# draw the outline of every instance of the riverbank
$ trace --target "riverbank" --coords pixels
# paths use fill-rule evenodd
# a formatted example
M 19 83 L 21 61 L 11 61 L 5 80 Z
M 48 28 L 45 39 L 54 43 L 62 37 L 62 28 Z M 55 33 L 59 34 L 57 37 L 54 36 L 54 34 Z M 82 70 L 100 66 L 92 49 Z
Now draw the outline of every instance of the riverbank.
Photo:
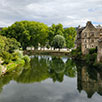
M 13 59 L 8 59 L 11 60 L 6 62 L 6 60 L 2 60 L 4 59 L 0 58 L 0 76 L 5 75 L 5 74 L 15 70 L 19 68 L 20 66 L 20 68 L 24 66 L 30 62 L 30 58 L 26 55 L 25 54 L 24 56 L 22 51 L 15 51 L 15 52 L 11 54 L 12 58 Z

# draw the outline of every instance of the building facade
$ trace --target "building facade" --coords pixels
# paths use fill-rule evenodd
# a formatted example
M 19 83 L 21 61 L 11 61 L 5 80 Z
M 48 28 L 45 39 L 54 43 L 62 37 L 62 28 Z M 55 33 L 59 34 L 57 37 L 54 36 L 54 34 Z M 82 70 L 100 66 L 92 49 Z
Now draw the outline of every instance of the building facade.
M 95 27 L 89 20 L 86 24 L 86 26 L 81 28 L 79 27 L 77 31 L 77 39 L 76 44 L 77 42 L 77 46 L 78 48 L 80 45 L 82 53 L 84 55 L 88 53 L 90 48 L 94 48 L 98 47 L 98 41 L 101 37 L 102 39 L 102 27 L 100 26 Z

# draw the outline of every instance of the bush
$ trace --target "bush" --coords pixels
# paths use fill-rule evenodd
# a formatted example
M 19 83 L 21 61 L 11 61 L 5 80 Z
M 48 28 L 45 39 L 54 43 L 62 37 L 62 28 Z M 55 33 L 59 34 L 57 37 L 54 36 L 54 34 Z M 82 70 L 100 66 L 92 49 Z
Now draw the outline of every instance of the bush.
M 17 50 L 15 50 L 14 55 L 16 55 L 20 58 L 23 58 L 23 51 Z
M 81 60 L 82 53 L 80 48 L 76 49 L 75 49 L 71 51 L 71 56 L 75 58 L 76 59 L 80 59 Z
M 5 51 L 1 53 L 0 56 L 0 58 L 1 56 L 4 62 L 2 63 L 6 64 L 10 63 L 12 59 L 12 55 L 8 52 Z
M 95 63 L 97 57 L 97 53 L 92 53 L 94 54 L 88 54 L 84 56 L 84 61 L 85 59 L 86 63 L 90 64 Z
M 89 54 L 97 53 L 97 48 L 92 48 L 90 49 L 89 50 Z
M 30 62 L 30 58 L 26 55 L 23 57 L 23 60 L 26 62 L 24 63 L 29 63 Z

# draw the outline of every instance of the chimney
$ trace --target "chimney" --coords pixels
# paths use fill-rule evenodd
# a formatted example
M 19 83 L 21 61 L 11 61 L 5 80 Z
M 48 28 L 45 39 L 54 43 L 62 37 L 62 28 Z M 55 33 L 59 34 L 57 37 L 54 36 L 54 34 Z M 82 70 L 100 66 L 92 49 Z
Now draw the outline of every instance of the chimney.
M 87 21 L 86 26 L 88 26 L 92 25 L 91 21 Z

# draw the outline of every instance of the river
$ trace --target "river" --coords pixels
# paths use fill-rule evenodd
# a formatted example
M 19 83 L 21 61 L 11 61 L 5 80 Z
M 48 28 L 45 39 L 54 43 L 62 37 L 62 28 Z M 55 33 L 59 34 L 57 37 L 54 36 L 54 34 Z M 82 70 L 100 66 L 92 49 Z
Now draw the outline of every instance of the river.
M 34 56 L 30 56 L 31 60 L 31 62 L 23 68 L 20 68 L 10 73 L 8 73 L 4 76 L 0 78 L 0 102 L 101 102 L 102 100 L 102 70 L 100 69 L 96 69 L 91 66 L 90 67 L 83 64 L 79 62 L 75 62 L 71 60 L 72 59 L 65 56 L 58 57 L 52 56 L 36 55 Z

